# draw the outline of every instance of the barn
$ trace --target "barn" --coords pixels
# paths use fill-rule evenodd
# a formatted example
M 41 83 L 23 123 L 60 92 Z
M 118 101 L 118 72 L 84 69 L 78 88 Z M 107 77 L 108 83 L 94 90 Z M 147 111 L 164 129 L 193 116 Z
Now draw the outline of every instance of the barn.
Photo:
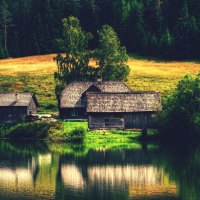
M 69 84 L 62 92 L 60 97 L 59 112 L 60 118 L 66 120 L 78 120 L 87 119 L 87 114 L 86 110 L 87 104 L 87 99 L 86 94 L 89 93 L 93 92 L 98 93 L 106 93 L 104 92 L 113 93 L 117 93 L 122 92 L 131 93 L 131 90 L 122 82 L 114 82 L 110 81 L 108 82 L 74 82 Z
M 10 123 L 19 122 L 25 117 L 31 115 L 36 114 L 37 109 L 39 105 L 35 95 L 31 93 L 0 93 L 0 123 Z
M 154 117 L 155 113 L 161 110 L 161 106 L 160 93 L 158 92 L 145 92 L 135 93 L 87 93 L 87 109 L 89 129 L 109 129 L 113 128 L 122 129 L 131 129 L 135 128 L 139 129 L 148 128 L 155 128 L 156 126 L 154 121 Z

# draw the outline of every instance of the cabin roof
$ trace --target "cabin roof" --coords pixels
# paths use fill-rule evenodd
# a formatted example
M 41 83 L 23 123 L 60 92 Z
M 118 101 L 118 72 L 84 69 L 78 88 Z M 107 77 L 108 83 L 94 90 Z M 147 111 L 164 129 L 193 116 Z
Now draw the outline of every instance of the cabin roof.
M 131 89 L 123 82 L 110 81 L 108 82 L 96 82 L 93 84 L 101 90 L 101 92 L 116 93 L 122 93 L 131 92 Z
M 74 82 L 69 84 L 62 92 L 60 98 L 60 107 L 63 108 L 85 107 L 86 107 L 86 103 L 83 98 L 82 100 L 81 98 L 84 93 L 86 93 L 89 88 L 94 87 L 100 92 L 110 92 L 114 93 L 125 92 L 131 92 L 131 90 L 122 82 L 115 82 L 109 81 L 111 82 Z
M 18 93 L 12 92 L 14 93 L 0 93 L 0 107 L 28 107 L 30 104 L 32 99 L 34 99 L 35 102 L 37 106 L 39 106 L 36 98 L 34 94 L 30 93 Z M 16 94 L 18 95 L 18 99 L 16 99 Z
M 87 112 L 92 113 L 100 113 L 104 112 L 108 113 L 117 112 L 155 112 L 161 110 L 161 104 L 160 93 L 158 92 L 140 92 L 136 93 L 88 93 L 87 96 Z

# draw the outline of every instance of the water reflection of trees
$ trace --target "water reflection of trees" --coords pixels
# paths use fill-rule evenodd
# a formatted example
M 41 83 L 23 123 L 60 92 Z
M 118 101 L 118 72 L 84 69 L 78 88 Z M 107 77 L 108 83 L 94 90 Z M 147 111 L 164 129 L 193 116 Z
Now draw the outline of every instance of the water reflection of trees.
M 176 144 L 170 144 L 170 148 L 169 149 L 169 145 L 165 146 L 163 145 L 161 146 L 160 151 L 159 157 L 157 157 L 156 162 L 159 166 L 164 168 L 166 172 L 170 174 L 170 179 L 175 180 L 176 180 L 177 184 L 179 187 L 179 195 L 181 200 L 199 200 L 200 198 L 200 178 L 199 180 L 200 174 L 200 146 L 199 144 L 191 143 L 182 143 L 178 145 Z
M 4 191 L 10 192 L 11 197 L 17 193 L 20 200 L 24 195 L 47 199 L 81 199 L 104 199 L 160 199 L 200 200 L 200 179 L 197 178 L 200 174 L 200 145 L 144 145 L 137 145 L 137 148 L 106 150 L 102 148 L 95 150 L 89 149 L 84 146 L 58 145 L 33 142 L 30 143 L 0 142 L 0 200 Z
M 56 179 L 58 169 L 59 157 L 55 154 L 51 154 L 46 144 L 39 142 L 26 142 L 28 141 L 20 142 L 10 142 L 0 141 L 0 156 L 1 160 L 0 165 L 0 199 L 26 199 L 27 196 L 30 199 L 55 199 Z
M 62 193 L 57 193 L 59 199 L 77 199 L 81 196 L 82 199 L 88 199 L 88 191 L 89 195 L 96 199 L 129 199 L 130 197 L 134 199 L 164 199 L 168 198 L 175 199 L 177 198 L 177 188 L 175 182 L 170 182 L 167 175 L 152 162 L 159 152 L 159 149 L 155 148 L 148 149 L 145 145 L 143 150 L 141 145 L 141 148 L 134 149 L 106 150 L 100 149 L 95 151 L 89 150 L 88 155 L 78 159 L 70 155 L 64 155 L 60 157 L 61 164 L 61 170 L 59 189 Z

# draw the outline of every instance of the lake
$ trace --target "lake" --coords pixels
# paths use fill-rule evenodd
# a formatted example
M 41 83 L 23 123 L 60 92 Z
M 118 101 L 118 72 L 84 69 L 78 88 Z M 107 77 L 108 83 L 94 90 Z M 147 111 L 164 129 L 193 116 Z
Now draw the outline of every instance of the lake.
M 196 144 L 167 145 L 163 145 L 156 143 L 134 143 L 130 146 L 126 147 L 118 147 L 109 149 L 103 148 L 91 149 L 81 145 L 71 146 L 64 144 L 56 144 L 37 142 L 17 142 L 0 141 L 0 199 L 5 200 L 38 200 L 43 199 L 48 200 L 52 199 L 59 200 L 79 200 L 83 199 L 106 200 L 126 200 L 130 199 L 139 200 L 200 200 L 200 145 Z

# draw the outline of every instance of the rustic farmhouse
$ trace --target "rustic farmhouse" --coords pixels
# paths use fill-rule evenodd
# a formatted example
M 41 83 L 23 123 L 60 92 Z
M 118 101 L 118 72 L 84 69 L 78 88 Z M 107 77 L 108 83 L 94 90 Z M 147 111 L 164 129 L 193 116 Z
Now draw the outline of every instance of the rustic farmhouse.
M 62 91 L 60 98 L 60 104 L 59 109 L 60 117 L 63 119 L 87 119 L 86 109 L 87 105 L 87 103 L 86 94 L 92 92 L 100 93 L 109 92 L 117 93 L 120 92 L 129 92 L 130 94 L 131 90 L 122 82 L 74 82 L 70 84 Z
M 20 120 L 25 117 L 36 113 L 38 106 L 38 102 L 34 94 L 28 93 L 0 93 L 0 123 L 9 123 L 22 121 Z
M 136 128 L 140 129 L 147 128 L 154 128 L 155 124 L 153 118 L 156 112 L 161 109 L 160 97 L 160 93 L 156 92 L 144 92 L 140 93 L 87 93 L 87 109 L 89 125 L 89 129 L 104 128 L 114 128 L 125 129 L 123 128 L 129 129 Z
M 60 113 L 60 117 L 67 120 L 88 119 L 89 127 L 91 129 L 96 129 L 117 128 L 121 129 L 128 128 L 126 129 L 136 128 L 140 129 L 145 128 L 155 128 L 154 117 L 155 113 L 161 110 L 160 92 L 148 92 L 134 93 L 122 82 L 75 82 L 70 84 L 62 91 L 60 99 L 60 105 L 59 109 Z

